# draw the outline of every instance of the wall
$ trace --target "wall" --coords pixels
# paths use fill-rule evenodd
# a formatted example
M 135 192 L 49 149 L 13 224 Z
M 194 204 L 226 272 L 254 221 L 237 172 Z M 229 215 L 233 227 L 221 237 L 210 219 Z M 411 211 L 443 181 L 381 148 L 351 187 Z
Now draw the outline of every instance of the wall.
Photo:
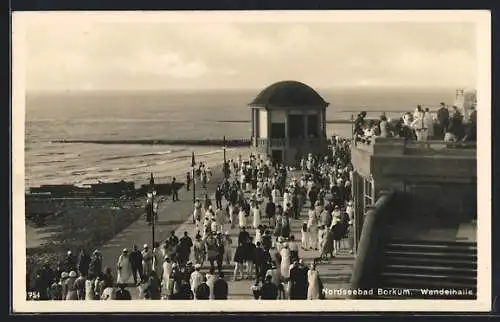
M 448 155 L 444 150 L 440 156 L 434 151 L 422 149 L 419 153 L 405 154 L 394 152 L 395 154 L 370 152 L 370 148 L 352 148 L 352 160 L 354 167 L 359 174 L 366 177 L 372 174 L 375 182 L 376 195 L 383 190 L 409 192 L 414 198 L 415 215 L 408 213 L 404 216 L 421 216 L 425 214 L 436 217 L 443 222 L 447 222 L 451 224 L 458 222 L 467 222 L 477 218 L 477 187 L 476 158 L 472 150 L 464 151 L 461 156 L 458 149 Z M 376 147 L 371 151 L 377 151 Z
M 286 123 L 287 117 L 287 115 L 285 111 L 283 110 L 270 110 L 269 113 L 269 115 L 271 123 Z

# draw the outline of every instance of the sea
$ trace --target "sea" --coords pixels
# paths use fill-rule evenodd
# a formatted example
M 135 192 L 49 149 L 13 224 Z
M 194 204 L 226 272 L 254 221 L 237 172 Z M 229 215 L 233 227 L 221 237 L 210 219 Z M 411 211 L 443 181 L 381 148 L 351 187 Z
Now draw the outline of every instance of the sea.
M 202 161 L 212 168 L 223 161 L 223 147 L 208 147 L 123 144 L 117 145 L 53 143 L 52 140 L 113 140 L 164 139 L 220 139 L 224 136 L 231 139 L 249 138 L 251 134 L 250 111 L 247 105 L 259 92 L 259 88 L 238 90 L 214 90 L 182 91 L 167 90 L 137 91 L 95 91 L 26 93 L 25 146 L 25 183 L 27 188 L 47 184 L 70 184 L 83 185 L 96 182 L 133 181 L 137 184 L 148 182 L 150 173 L 154 173 L 159 182 L 169 180 L 174 176 L 184 177 L 190 166 L 192 152 L 195 152 L 196 161 Z M 361 111 L 366 111 L 369 117 L 378 117 L 383 111 L 390 117 L 398 117 L 405 111 L 413 111 L 418 103 L 424 107 L 436 108 L 440 102 L 452 103 L 455 97 L 455 89 L 428 88 L 335 88 L 318 90 L 319 94 L 330 104 L 327 110 L 327 120 L 347 120 Z M 351 136 L 351 124 L 329 123 L 327 127 L 327 135 Z M 247 148 L 231 148 L 226 151 L 228 160 L 249 152 Z

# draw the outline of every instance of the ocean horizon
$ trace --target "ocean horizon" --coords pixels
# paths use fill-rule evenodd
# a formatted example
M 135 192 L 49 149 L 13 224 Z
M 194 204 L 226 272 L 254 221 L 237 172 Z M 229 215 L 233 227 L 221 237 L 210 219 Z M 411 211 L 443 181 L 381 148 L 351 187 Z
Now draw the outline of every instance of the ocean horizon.
M 25 167 L 27 187 L 45 184 L 84 184 L 103 181 L 127 180 L 146 183 L 150 172 L 154 172 L 161 180 L 169 180 L 173 176 L 183 175 L 189 169 L 191 152 L 195 152 L 199 161 L 204 161 L 213 166 L 222 162 L 223 147 L 127 145 L 69 144 L 50 143 L 53 140 L 116 140 L 165 139 L 220 139 L 224 136 L 230 139 L 250 138 L 251 133 L 250 122 L 250 109 L 246 106 L 260 91 L 251 89 L 234 90 L 193 90 L 86 91 L 27 93 L 26 100 Z M 327 120 L 349 120 L 352 115 L 366 110 L 369 117 L 378 117 L 383 110 L 391 117 L 397 117 L 404 111 L 413 111 L 417 105 L 434 108 L 442 101 L 452 105 L 455 97 L 455 89 L 433 88 L 337 88 L 316 90 L 330 105 L 327 109 Z M 327 124 L 327 135 L 350 136 L 351 124 Z M 240 153 L 245 153 L 249 150 L 237 148 L 227 150 L 228 158 L 235 158 Z

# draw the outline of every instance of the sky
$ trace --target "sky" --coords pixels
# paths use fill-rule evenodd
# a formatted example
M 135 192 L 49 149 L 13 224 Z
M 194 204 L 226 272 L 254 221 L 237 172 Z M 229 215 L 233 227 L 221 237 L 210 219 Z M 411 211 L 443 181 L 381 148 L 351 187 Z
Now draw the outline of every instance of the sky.
M 153 21 L 99 20 L 85 19 L 83 12 L 79 19 L 51 19 L 50 15 L 42 19 L 35 19 L 24 26 L 25 39 L 24 54 L 27 90 L 43 91 L 110 89 L 201 89 L 260 88 L 280 80 L 298 80 L 317 88 L 362 86 L 431 87 L 476 87 L 476 26 L 469 22 L 354 22 L 300 21 L 266 22 L 230 21 L 170 20 Z

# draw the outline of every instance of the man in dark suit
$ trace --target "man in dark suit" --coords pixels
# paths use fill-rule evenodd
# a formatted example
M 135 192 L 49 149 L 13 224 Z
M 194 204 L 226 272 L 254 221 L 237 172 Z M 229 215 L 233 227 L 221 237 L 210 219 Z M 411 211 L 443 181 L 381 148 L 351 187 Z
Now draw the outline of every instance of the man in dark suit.
M 265 208 L 266 214 L 267 218 L 268 216 L 269 221 L 269 225 L 270 227 L 274 227 L 273 222 L 274 224 L 274 219 L 276 212 L 276 206 L 272 200 L 270 198 L 269 201 L 266 205 L 266 210 Z
M 449 117 L 449 112 L 445 104 L 444 102 L 440 103 L 440 107 L 437 112 L 437 120 L 440 128 L 438 133 L 435 133 L 438 139 L 443 139 L 447 129 L 449 125 L 449 121 L 450 115 Z
M 275 284 L 271 282 L 271 276 L 267 275 L 265 279 L 265 281 L 261 288 L 260 293 L 262 301 L 263 300 L 276 300 L 278 297 L 278 288 Z
M 221 273 L 219 273 L 218 279 L 214 282 L 213 291 L 215 300 L 227 300 L 228 296 L 228 285 L 226 281 L 224 279 L 224 275 L 221 271 Z

